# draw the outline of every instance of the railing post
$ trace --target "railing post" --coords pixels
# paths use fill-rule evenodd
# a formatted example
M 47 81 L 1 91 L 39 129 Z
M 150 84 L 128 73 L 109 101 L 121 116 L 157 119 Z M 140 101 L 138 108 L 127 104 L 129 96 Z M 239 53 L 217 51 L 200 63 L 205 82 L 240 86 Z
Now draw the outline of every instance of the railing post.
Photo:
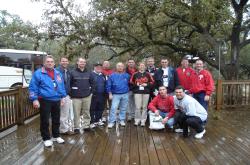
M 217 84 L 217 86 L 216 91 L 217 89 L 216 94 L 216 110 L 220 110 L 222 108 L 223 96 L 222 81 L 221 79 L 218 79 Z
M 24 115 L 23 104 L 24 102 L 23 98 L 24 100 L 23 96 L 23 92 L 24 92 L 22 87 L 20 87 L 22 86 L 18 87 L 18 98 L 17 96 L 18 100 L 18 106 L 17 104 L 18 108 L 18 124 L 24 124 Z

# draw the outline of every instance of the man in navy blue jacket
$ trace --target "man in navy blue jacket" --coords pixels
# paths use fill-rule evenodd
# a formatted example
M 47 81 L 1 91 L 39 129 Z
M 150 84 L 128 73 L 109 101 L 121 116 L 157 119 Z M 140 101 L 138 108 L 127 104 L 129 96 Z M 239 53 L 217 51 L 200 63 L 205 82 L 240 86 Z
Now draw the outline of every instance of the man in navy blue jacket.
M 59 136 L 60 116 L 60 105 L 64 105 L 64 100 L 66 96 L 66 93 L 63 80 L 60 72 L 53 68 L 55 64 L 52 56 L 45 56 L 44 67 L 39 69 L 33 74 L 29 88 L 29 92 L 30 98 L 33 102 L 33 108 L 40 108 L 40 129 L 42 138 L 46 147 L 52 146 L 54 140 L 60 143 L 64 143 L 64 140 Z M 52 133 L 53 139 L 51 140 L 49 129 L 49 122 L 50 114 L 52 119 Z
M 61 106 L 60 123 L 60 133 L 63 134 L 67 135 L 68 134 L 73 134 L 73 132 L 71 132 L 70 122 L 70 112 L 71 102 L 72 102 L 69 95 L 70 93 L 70 75 L 68 67 L 69 63 L 68 58 L 66 57 L 61 57 L 60 60 L 60 64 L 58 68 L 57 69 L 62 75 L 67 96 L 65 98 L 65 102 L 63 106 Z
M 98 63 L 94 64 L 94 70 L 91 74 L 91 78 L 93 79 L 92 96 L 91 102 L 90 113 L 91 119 L 90 123 L 90 128 L 94 128 L 98 125 L 99 126 L 103 126 L 104 124 L 101 119 L 102 118 L 102 114 L 104 110 L 105 100 L 105 96 L 106 92 L 105 88 L 106 82 L 105 76 L 102 73 L 102 65 L 101 63 Z
M 82 58 L 78 58 L 77 61 L 77 67 L 73 70 L 71 72 L 70 86 L 71 88 L 70 95 L 72 99 L 73 104 L 74 118 L 74 132 L 76 133 L 80 133 L 80 126 L 86 131 L 90 131 L 90 108 L 92 93 L 93 80 L 90 75 L 92 73 L 86 69 L 86 59 Z M 80 125 L 80 118 L 81 114 L 83 117 L 83 121 L 82 125 Z
M 119 107 L 120 112 L 119 115 L 119 121 L 121 126 L 125 126 L 126 113 L 129 99 L 129 83 L 130 77 L 128 73 L 124 72 L 124 70 L 125 68 L 123 63 L 120 62 L 116 64 L 116 72 L 114 73 L 112 73 L 107 82 L 106 89 L 109 94 L 109 99 L 111 100 L 112 98 L 112 103 L 110 111 L 108 128 L 112 128 L 114 125 L 117 119 L 116 118 L 116 111 Z
M 168 59 L 162 59 L 161 62 L 161 68 L 157 69 L 154 76 L 155 82 L 155 88 L 157 91 L 160 86 L 165 86 L 167 89 L 167 93 L 173 95 L 174 93 L 175 87 L 179 85 L 178 78 L 176 71 L 173 67 L 168 66 Z

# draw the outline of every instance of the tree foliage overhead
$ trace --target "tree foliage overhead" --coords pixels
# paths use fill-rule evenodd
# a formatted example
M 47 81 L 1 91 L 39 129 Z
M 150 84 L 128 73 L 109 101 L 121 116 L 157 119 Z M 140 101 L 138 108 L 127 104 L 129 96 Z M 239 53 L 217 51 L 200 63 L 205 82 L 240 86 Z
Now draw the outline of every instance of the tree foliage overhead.
M 179 59 L 187 54 L 191 54 L 200 58 L 216 69 L 219 69 L 219 61 L 221 73 L 225 79 L 237 79 L 239 74 L 241 52 L 250 42 L 249 36 L 250 24 L 249 4 L 248 0 L 148 0 L 91 0 L 91 10 L 85 14 L 75 0 L 33 0 L 36 1 L 43 1 L 47 3 L 46 18 L 45 26 L 47 30 L 47 36 L 41 36 L 33 29 L 28 30 L 29 33 L 22 32 L 19 36 L 27 35 L 32 37 L 33 41 L 39 45 L 38 39 L 43 37 L 47 40 L 52 41 L 58 41 L 62 47 L 61 54 L 68 55 L 70 58 L 75 56 L 84 55 L 87 59 L 92 49 L 103 47 L 105 51 L 110 53 L 112 57 L 106 56 L 110 59 L 124 55 L 127 56 L 133 56 L 139 59 L 149 55 L 157 57 L 162 56 L 166 56 L 171 59 Z M 15 45 L 15 43 L 0 40 L 0 44 L 11 45 Z M 19 22 L 20 26 L 14 26 L 20 28 L 28 25 Z M 5 27 L 0 30 L 9 30 L 9 25 Z M 17 32 L 12 36 L 8 36 L 7 38 L 18 36 Z M 19 37 L 13 40 L 19 42 Z M 7 21 L 2 19 L 2 24 Z M 222 48 L 227 47 L 226 51 Z
M 37 27 L 33 25 L 29 22 L 26 23 L 22 21 L 20 17 L 16 15 L 13 15 L 4 10 L 0 10 L 0 48 L 24 49 L 31 50 L 37 50 L 39 47 L 39 41 L 40 41 L 42 37 L 40 33 L 38 31 L 38 27 Z

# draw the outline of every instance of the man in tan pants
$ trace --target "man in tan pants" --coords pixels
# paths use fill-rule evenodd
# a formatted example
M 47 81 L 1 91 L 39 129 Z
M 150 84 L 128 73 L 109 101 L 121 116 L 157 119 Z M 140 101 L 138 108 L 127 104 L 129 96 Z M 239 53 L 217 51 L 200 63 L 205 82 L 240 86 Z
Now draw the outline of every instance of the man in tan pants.
M 70 92 L 73 103 L 74 115 L 74 132 L 79 134 L 81 126 L 85 131 L 90 131 L 90 106 L 92 94 L 91 89 L 93 85 L 93 80 L 90 75 L 91 72 L 90 72 L 85 68 L 86 64 L 86 60 L 83 58 L 78 58 L 77 62 L 77 66 L 71 73 L 71 77 L 70 84 L 71 92 Z M 82 125 L 80 125 L 80 115 L 83 115 L 83 120 Z

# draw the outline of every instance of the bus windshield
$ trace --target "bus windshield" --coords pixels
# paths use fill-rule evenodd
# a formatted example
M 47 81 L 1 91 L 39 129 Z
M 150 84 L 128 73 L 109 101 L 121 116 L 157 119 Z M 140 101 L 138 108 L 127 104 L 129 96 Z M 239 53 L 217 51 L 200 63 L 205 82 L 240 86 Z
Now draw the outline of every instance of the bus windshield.
M 0 79 L 5 81 L 1 82 L 0 83 L 0 88 L 7 88 L 15 86 L 16 84 L 21 85 L 25 85 L 29 84 L 30 80 L 31 80 L 32 74 L 35 70 L 39 68 L 43 65 L 43 61 L 47 53 L 38 51 L 17 50 L 11 49 L 0 49 L 0 67 L 3 67 L 0 71 Z M 19 71 L 18 68 L 22 68 L 22 72 Z

